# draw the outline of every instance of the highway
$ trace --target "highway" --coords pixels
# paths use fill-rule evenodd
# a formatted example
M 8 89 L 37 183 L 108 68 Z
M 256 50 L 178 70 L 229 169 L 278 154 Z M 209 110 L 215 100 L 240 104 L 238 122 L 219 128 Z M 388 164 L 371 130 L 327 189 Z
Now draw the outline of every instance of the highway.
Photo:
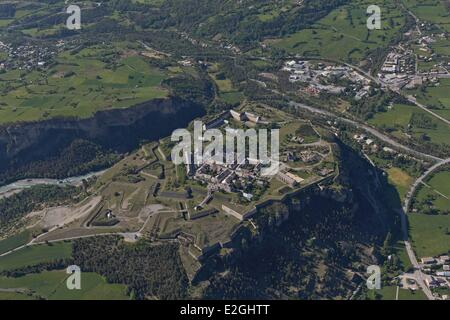
M 365 131 L 369 133 L 392 146 L 405 151 L 413 155 L 430 160 L 440 162 L 444 160 L 440 158 L 432 155 L 427 154 L 417 151 L 394 140 L 388 136 L 365 124 L 340 116 L 328 111 L 316 108 L 299 103 L 292 101 L 288 103 L 292 106 L 312 112 L 318 114 L 324 115 L 329 117 L 338 119 L 340 121 L 351 125 Z
M 424 275 L 418 262 L 413 249 L 409 240 L 408 232 L 407 215 L 409 211 L 410 204 L 413 197 L 419 185 L 430 175 L 438 169 L 443 166 L 450 163 L 450 158 L 437 163 L 431 167 L 421 176 L 413 183 L 410 189 L 405 198 L 404 204 L 402 210 L 400 210 L 401 218 L 401 223 L 403 235 L 403 239 L 408 256 L 411 263 L 415 268 L 414 275 L 417 282 L 427 296 L 431 300 L 435 299 L 427 285 L 425 283 L 424 279 Z
M 404 243 L 410 262 L 415 267 L 414 276 L 416 281 L 423 291 L 429 300 L 434 300 L 435 298 L 425 282 L 425 277 L 418 262 L 409 240 L 408 232 L 407 215 L 406 215 L 409 209 L 411 201 L 419 185 L 431 174 L 444 165 L 450 163 L 450 158 L 442 159 L 416 151 L 395 141 L 374 129 L 364 124 L 362 124 L 352 120 L 340 117 L 330 112 L 318 109 L 295 102 L 290 102 L 291 105 L 300 108 L 316 113 L 331 117 L 338 118 L 342 121 L 350 124 L 366 131 L 383 141 L 408 152 L 414 154 L 434 160 L 438 162 L 431 167 L 421 176 L 414 182 L 405 199 L 403 207 L 400 211 L 401 217 L 401 223 Z
M 407 95 L 400 90 L 391 86 L 380 79 L 371 75 L 371 74 L 356 66 L 339 60 L 331 59 L 327 59 L 319 57 L 312 57 L 296 56 L 291 58 L 310 60 L 319 60 L 332 62 L 341 64 L 353 69 L 355 71 L 359 73 L 368 79 L 371 80 L 382 87 L 382 88 L 386 89 L 386 88 L 396 93 L 405 98 L 412 103 L 426 112 L 432 115 L 436 118 L 444 122 L 448 125 L 450 125 L 450 121 L 443 117 L 439 115 L 426 106 L 420 103 L 411 95 Z M 450 77 L 450 75 L 446 75 L 442 77 Z

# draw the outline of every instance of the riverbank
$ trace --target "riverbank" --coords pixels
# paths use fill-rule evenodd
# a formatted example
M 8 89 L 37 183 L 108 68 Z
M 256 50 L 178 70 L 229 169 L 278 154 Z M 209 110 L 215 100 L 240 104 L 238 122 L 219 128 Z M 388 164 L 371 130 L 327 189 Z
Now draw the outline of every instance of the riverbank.
M 10 196 L 25 189 L 30 188 L 37 185 L 58 185 L 65 186 L 69 185 L 76 186 L 81 185 L 82 181 L 93 177 L 98 177 L 102 175 L 102 174 L 108 169 L 89 173 L 84 175 L 66 178 L 67 179 L 45 179 L 41 178 L 33 179 L 27 179 L 19 180 L 10 184 L 0 187 L 0 199 Z

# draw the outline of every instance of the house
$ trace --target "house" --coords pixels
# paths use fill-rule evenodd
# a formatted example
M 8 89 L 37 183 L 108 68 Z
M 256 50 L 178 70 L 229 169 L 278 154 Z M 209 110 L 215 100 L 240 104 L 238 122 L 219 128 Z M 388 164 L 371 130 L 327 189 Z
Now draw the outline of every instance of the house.
M 383 151 L 389 153 L 395 153 L 395 150 L 392 149 L 388 147 L 383 147 Z
M 249 193 L 242 192 L 243 197 L 247 199 L 249 201 L 251 201 L 253 199 L 253 195 Z
M 440 263 L 444 264 L 448 262 L 450 262 L 450 259 L 448 255 L 443 255 L 439 257 Z
M 424 257 L 426 258 L 421 258 L 422 265 L 423 264 L 431 264 L 435 263 L 435 259 L 431 257 Z
M 291 61 L 286 62 L 286 66 L 293 67 L 296 63 L 296 61 L 295 60 L 291 60 Z
M 450 278 L 450 271 L 444 271 L 442 272 L 436 272 L 436 275 L 439 276 L 443 277 Z
M 431 278 L 426 278 L 425 281 L 426 284 L 430 289 L 435 288 L 439 286 L 439 284 L 434 277 L 429 277 Z

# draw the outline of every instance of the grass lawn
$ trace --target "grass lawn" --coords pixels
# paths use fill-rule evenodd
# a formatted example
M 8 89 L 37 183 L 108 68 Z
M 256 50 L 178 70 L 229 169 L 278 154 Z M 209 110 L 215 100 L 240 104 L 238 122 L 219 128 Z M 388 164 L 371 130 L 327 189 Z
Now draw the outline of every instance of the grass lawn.
M 0 288 L 16 288 L 27 289 L 35 295 L 48 299 L 59 300 L 119 300 L 130 299 L 126 294 L 126 286 L 118 284 L 108 284 L 104 278 L 95 273 L 90 273 L 86 272 L 81 274 L 81 290 L 71 290 L 67 289 L 66 280 L 68 276 L 64 270 L 46 271 L 36 274 L 30 274 L 17 278 L 0 277 Z
M 440 79 L 439 86 L 430 86 L 426 87 L 425 92 L 418 89 L 407 91 L 407 93 L 412 94 L 417 98 L 419 102 L 420 102 L 428 107 L 433 108 L 433 111 L 445 118 L 450 120 L 450 79 Z M 450 52 L 447 54 L 450 55 Z
M 33 300 L 36 299 L 32 296 L 25 293 L 9 292 L 0 292 L 0 301 L 5 300 Z
M 450 177 L 450 172 L 444 171 L 437 173 L 433 176 L 429 180 L 425 182 L 427 184 L 421 186 L 419 191 L 417 195 L 417 200 L 421 203 L 428 203 L 428 201 L 431 201 L 433 206 L 441 212 L 450 211 L 450 183 L 449 185 Z
M 399 300 L 428 300 L 425 294 L 420 290 L 415 291 L 411 291 L 406 289 L 399 289 Z
M 417 255 L 419 258 L 423 257 L 434 256 L 447 253 L 450 249 L 450 234 L 447 234 L 447 229 L 450 229 L 450 215 L 435 215 L 413 214 L 408 214 L 409 228 L 409 233 L 412 243 Z
M 382 10 L 382 29 L 369 31 L 367 27 L 367 16 L 366 12 L 369 5 L 374 4 L 366 0 L 355 0 L 346 5 L 333 10 L 329 15 L 320 20 L 310 28 L 302 30 L 286 37 L 269 41 L 273 46 L 284 49 L 291 53 L 294 53 L 306 56 L 318 56 L 354 62 L 359 63 L 368 51 L 388 44 L 390 40 L 394 38 L 404 23 L 405 19 L 398 7 L 393 1 L 389 0 L 380 1 L 378 4 Z
M 412 265 L 410 261 L 407 253 L 406 248 L 403 241 L 397 241 L 395 245 L 393 247 L 395 255 L 399 258 L 400 262 L 401 262 L 402 270 L 407 271 Z
M 12 253 L 6 256 L 0 257 L 0 271 L 14 269 L 37 264 L 44 262 L 48 262 L 57 259 L 69 258 L 72 253 L 72 244 L 68 242 L 59 242 L 49 245 L 37 245 L 26 247 L 22 249 Z
M 115 108 L 125 108 L 157 98 L 163 98 L 167 96 L 167 90 L 162 88 L 160 83 L 169 76 L 165 70 L 152 67 L 143 57 L 136 55 L 114 58 L 115 64 L 111 65 L 101 61 L 107 58 L 116 56 L 123 48 L 118 45 L 101 46 L 99 45 L 83 49 L 78 53 L 62 52 L 56 58 L 56 63 L 46 70 L 29 72 L 13 70 L 0 75 L 0 92 L 2 96 L 0 110 L 0 123 L 40 120 L 60 116 L 69 116 L 83 118 L 90 117 L 97 111 Z
M 444 195 L 448 197 L 450 197 L 450 172 L 448 171 L 443 171 L 434 175 L 427 183 L 427 184 Z
M 383 300 L 395 300 L 396 296 L 396 286 L 384 286 L 379 290 L 373 290 L 368 292 L 368 296 L 371 300 L 375 300 L 377 298 L 376 295 L 381 295 L 380 299 Z
M 450 138 L 450 129 L 448 125 L 442 121 L 435 118 L 416 106 L 411 105 L 395 104 L 392 109 L 385 112 L 376 113 L 373 118 L 369 120 L 369 123 L 381 128 L 389 128 L 393 130 L 393 134 L 401 138 L 407 139 L 407 137 L 404 133 L 411 121 L 413 114 L 425 115 L 426 119 L 431 119 L 432 124 L 434 124 L 436 128 L 428 129 L 420 128 L 414 125 L 411 130 L 411 134 L 418 138 L 423 134 L 425 134 L 429 137 L 431 141 L 438 144 L 443 143 L 449 144 Z
M 375 299 L 375 293 L 382 296 L 379 298 L 382 300 L 396 300 L 396 296 L 397 288 L 396 286 L 385 286 L 380 289 L 381 290 L 369 291 L 369 297 L 371 300 Z M 406 289 L 399 288 L 398 300 L 427 300 L 426 295 L 420 290 L 414 292 Z
M 404 171 L 399 168 L 395 167 L 394 167 L 387 170 L 389 182 L 393 185 L 394 185 L 400 196 L 402 200 L 403 200 L 411 185 L 413 181 L 413 178 Z
M 435 0 L 409 0 L 402 2 L 421 19 L 425 20 L 429 22 L 437 24 L 441 29 L 450 32 L 450 20 L 448 16 L 449 12 L 445 6 L 445 1 Z
M 22 232 L 13 236 L 0 241 L 0 254 L 4 253 L 10 250 L 14 249 L 23 245 L 27 243 L 31 240 L 31 232 L 28 230 L 26 230 Z

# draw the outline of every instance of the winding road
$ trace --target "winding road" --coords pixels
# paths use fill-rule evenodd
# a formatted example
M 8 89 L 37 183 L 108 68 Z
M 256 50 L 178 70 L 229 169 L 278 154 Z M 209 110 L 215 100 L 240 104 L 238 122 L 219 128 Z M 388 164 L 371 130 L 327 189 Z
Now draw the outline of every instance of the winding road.
M 401 218 L 401 223 L 403 235 L 403 239 L 405 246 L 409 259 L 415 270 L 414 273 L 415 278 L 418 284 L 430 300 L 434 300 L 435 298 L 431 291 L 425 283 L 424 278 L 425 277 L 418 262 L 413 249 L 409 240 L 408 232 L 407 215 L 410 207 L 411 201 L 419 185 L 430 175 L 443 166 L 450 163 L 450 158 L 444 160 L 437 163 L 431 167 L 421 176 L 413 183 L 408 193 L 405 198 L 404 204 L 402 210 L 400 210 Z
M 394 140 L 388 136 L 365 124 L 346 118 L 337 115 L 329 111 L 319 109 L 299 103 L 292 101 L 289 104 L 294 107 L 302 109 L 318 114 L 338 119 L 343 122 L 351 125 L 365 131 L 396 148 L 401 149 L 413 155 L 430 160 L 435 161 L 442 162 L 444 159 L 431 155 L 427 154 L 417 151 Z

